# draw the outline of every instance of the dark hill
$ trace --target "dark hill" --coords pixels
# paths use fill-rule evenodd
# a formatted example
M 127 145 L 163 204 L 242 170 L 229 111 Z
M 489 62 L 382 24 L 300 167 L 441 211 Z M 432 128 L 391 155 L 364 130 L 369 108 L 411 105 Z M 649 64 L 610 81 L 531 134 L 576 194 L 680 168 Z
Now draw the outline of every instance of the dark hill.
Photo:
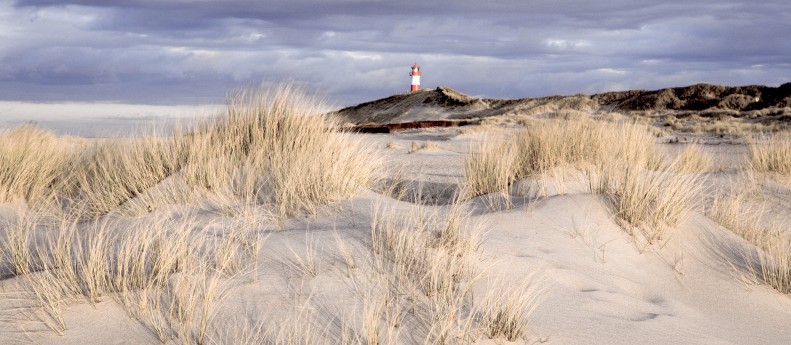
M 475 98 L 447 87 L 443 87 L 406 94 L 396 95 L 339 110 L 338 114 L 347 121 L 356 124 L 375 124 L 398 123 L 432 120 L 475 119 L 501 115 L 535 114 L 567 109 L 590 112 L 603 111 L 663 113 L 674 111 L 695 112 L 747 112 L 757 110 L 791 108 L 791 82 L 776 87 L 754 85 L 733 87 L 708 84 L 698 84 L 684 87 L 668 88 L 657 90 L 635 90 L 619 92 L 609 92 L 591 95 L 554 96 L 537 98 L 509 99 L 497 99 Z
M 701 111 L 714 109 L 743 111 L 758 110 L 772 107 L 779 108 L 791 107 L 791 83 L 787 83 L 777 87 L 772 87 L 755 85 L 734 87 L 706 84 L 698 84 L 685 87 L 669 88 L 652 91 L 639 90 L 620 92 L 611 92 L 592 95 L 592 99 L 603 106 L 610 106 L 616 110 L 627 111 L 644 110 L 653 111 L 680 110 Z

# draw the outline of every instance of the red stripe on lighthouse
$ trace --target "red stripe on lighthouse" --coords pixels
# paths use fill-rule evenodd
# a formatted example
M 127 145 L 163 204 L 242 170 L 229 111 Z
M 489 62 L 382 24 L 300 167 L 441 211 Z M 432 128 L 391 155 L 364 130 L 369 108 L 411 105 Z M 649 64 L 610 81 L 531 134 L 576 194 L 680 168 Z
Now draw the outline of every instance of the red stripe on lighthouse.
M 421 75 L 419 70 L 420 66 L 415 63 L 411 68 L 411 72 L 410 75 L 412 80 L 411 84 L 411 88 L 410 91 L 412 92 L 419 91 L 420 89 L 420 77 Z

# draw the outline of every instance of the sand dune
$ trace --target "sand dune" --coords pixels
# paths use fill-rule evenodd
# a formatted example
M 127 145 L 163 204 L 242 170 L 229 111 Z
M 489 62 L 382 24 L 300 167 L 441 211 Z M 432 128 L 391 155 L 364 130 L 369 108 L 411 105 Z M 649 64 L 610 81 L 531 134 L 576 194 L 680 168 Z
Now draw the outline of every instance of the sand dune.
M 791 82 L 777 87 L 760 86 L 756 85 L 735 87 L 705 84 L 655 90 L 636 90 L 588 95 L 583 94 L 516 99 L 491 99 L 471 97 L 449 87 L 439 87 L 409 94 L 396 95 L 341 109 L 337 112 L 344 120 L 357 125 L 399 123 L 423 120 L 469 119 L 487 119 L 498 122 L 512 121 L 516 118 L 563 112 L 568 116 L 569 112 L 593 113 L 611 117 L 613 112 L 626 115 L 631 118 L 640 118 L 659 126 L 671 127 L 675 130 L 702 132 L 722 132 L 728 128 L 745 127 L 774 130 L 778 126 L 785 129 L 791 115 L 788 110 L 791 105 Z M 726 126 L 715 126 L 716 122 L 727 122 Z
M 791 255 L 788 229 L 791 159 L 788 136 L 751 135 L 731 142 L 712 133 L 689 134 L 636 123 L 629 118 L 601 119 L 596 97 L 576 96 L 562 100 L 523 100 L 506 106 L 523 120 L 455 128 L 427 128 L 383 134 L 364 134 L 335 131 L 341 125 L 316 113 L 322 108 L 294 94 L 266 94 L 247 90 L 238 95 L 225 116 L 185 134 L 108 142 L 77 141 L 27 127 L 3 133 L 0 220 L 3 242 L 0 312 L 0 338 L 5 343 L 82 344 L 504 344 L 508 343 L 587 344 L 789 344 L 787 324 L 791 316 Z M 472 99 L 446 88 L 391 98 L 392 108 L 374 102 L 357 107 L 357 115 L 378 108 L 357 123 L 491 115 L 506 108 L 492 109 L 493 101 Z M 7 144 L 21 135 L 48 145 L 17 147 Z M 556 117 L 563 102 L 585 116 Z M 545 102 L 543 110 L 517 110 L 531 102 Z M 706 139 L 703 144 L 686 144 L 680 139 Z

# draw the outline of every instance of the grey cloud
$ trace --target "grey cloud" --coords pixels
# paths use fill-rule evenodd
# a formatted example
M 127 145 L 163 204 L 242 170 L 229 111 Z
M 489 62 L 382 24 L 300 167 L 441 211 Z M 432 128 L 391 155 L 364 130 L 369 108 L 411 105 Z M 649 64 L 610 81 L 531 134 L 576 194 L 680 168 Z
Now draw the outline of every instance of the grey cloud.
M 31 100 L 67 99 L 167 103 L 221 100 L 227 88 L 244 83 L 290 79 L 299 80 L 343 105 L 400 92 L 405 88 L 407 67 L 415 60 L 423 65 L 425 83 L 455 87 L 469 93 L 494 97 L 519 97 L 563 93 L 592 92 L 629 88 L 655 88 L 700 82 L 780 84 L 791 79 L 787 62 L 791 47 L 785 37 L 791 30 L 791 13 L 784 1 L 619 1 L 593 2 L 537 0 L 533 1 L 365 1 L 361 0 L 287 1 L 161 1 L 83 0 L 73 1 L 19 0 L 11 6 L 0 4 L 0 17 L 14 32 L 0 37 L 0 98 Z

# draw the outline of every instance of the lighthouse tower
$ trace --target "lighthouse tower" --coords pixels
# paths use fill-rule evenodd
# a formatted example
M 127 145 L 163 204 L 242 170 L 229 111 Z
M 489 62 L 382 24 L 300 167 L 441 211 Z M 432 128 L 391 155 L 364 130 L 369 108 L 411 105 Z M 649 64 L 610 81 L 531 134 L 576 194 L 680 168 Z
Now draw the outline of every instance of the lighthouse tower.
M 420 66 L 415 63 L 412 67 L 411 74 L 410 72 L 411 80 L 411 92 L 419 91 L 420 89 Z

